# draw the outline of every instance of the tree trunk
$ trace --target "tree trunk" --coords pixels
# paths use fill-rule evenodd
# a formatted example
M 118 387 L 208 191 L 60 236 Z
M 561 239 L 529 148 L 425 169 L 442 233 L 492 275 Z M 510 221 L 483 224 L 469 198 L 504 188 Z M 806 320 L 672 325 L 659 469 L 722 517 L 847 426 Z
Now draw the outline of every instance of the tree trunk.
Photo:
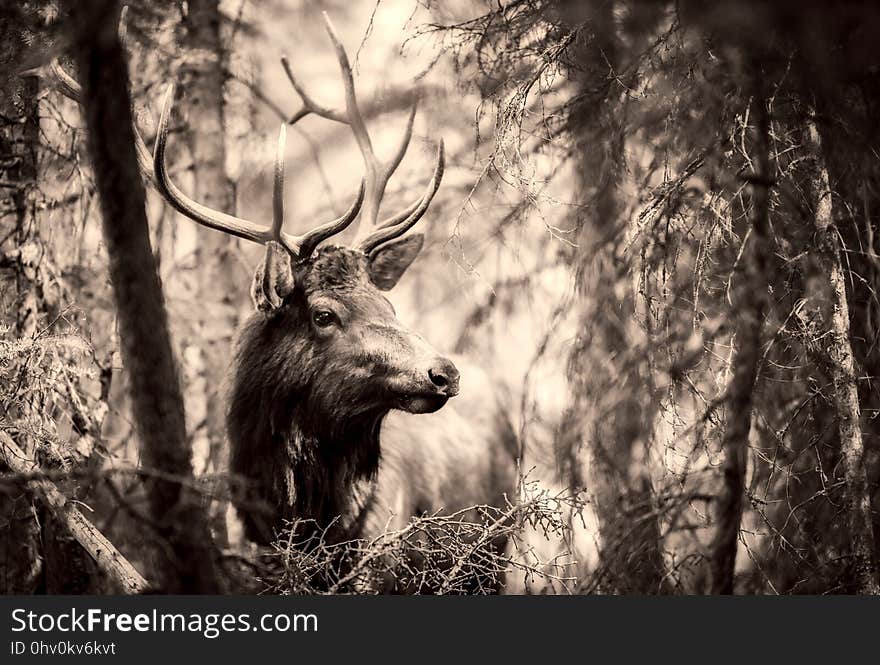
M 880 235 L 880 229 L 875 212 L 880 204 L 877 161 L 874 156 L 880 149 L 880 141 L 873 106 L 864 103 L 863 93 L 851 83 L 836 81 L 836 85 L 821 86 L 805 75 L 805 89 L 809 90 L 816 112 L 816 127 L 821 139 L 822 159 L 828 175 L 836 225 L 835 229 L 846 268 L 858 277 L 847 280 L 850 291 L 848 303 L 851 347 L 855 365 L 863 379 L 857 382 L 860 407 L 864 414 L 877 413 L 880 408 L 880 392 L 873 377 L 880 376 L 880 355 L 877 351 L 878 326 L 876 296 L 880 287 L 880 263 L 877 252 L 877 239 Z M 872 498 L 872 516 L 875 552 L 880 551 L 880 418 L 868 417 L 861 421 L 864 449 L 864 467 L 868 482 L 868 491 Z M 849 252 L 844 248 L 859 248 Z
M 235 214 L 235 193 L 233 184 L 226 176 L 224 76 L 226 58 L 220 32 L 219 0 L 190 0 L 184 23 L 185 35 L 182 41 L 186 48 L 182 73 L 188 115 L 187 138 L 193 165 L 195 198 L 211 208 Z M 202 351 L 202 381 L 205 404 L 206 460 L 205 471 L 220 474 L 228 471 L 228 452 L 225 434 L 225 401 L 222 389 L 227 371 L 233 335 L 237 327 L 237 305 L 243 292 L 240 284 L 236 282 L 232 255 L 235 239 L 223 233 L 199 227 L 197 231 L 199 278 L 199 317 L 194 328 Z M 215 501 L 212 505 L 212 524 L 215 537 L 221 546 L 227 543 L 225 523 L 226 501 Z
M 834 220 L 833 199 L 820 136 L 813 119 L 808 122 L 808 135 L 811 149 L 817 164 L 813 172 L 812 193 L 815 202 L 816 252 L 822 275 L 827 276 L 832 303 L 830 317 L 826 312 L 821 328 L 828 331 L 828 335 L 823 337 L 833 379 L 833 399 L 837 418 L 840 453 L 842 458 L 848 508 L 848 523 L 853 559 L 852 571 L 856 589 L 860 594 L 879 594 L 870 500 L 864 463 L 864 446 L 860 422 L 861 414 L 850 330 L 849 306 L 837 230 Z M 816 312 L 823 313 L 823 303 L 816 303 Z
M 69 3 L 75 34 L 75 52 L 82 85 L 89 151 L 101 205 L 104 238 L 109 256 L 110 276 L 119 319 L 122 359 L 129 378 L 134 418 L 139 437 L 142 465 L 148 470 L 146 484 L 152 519 L 158 531 L 161 570 L 157 571 L 161 590 L 173 593 L 212 593 L 220 590 L 216 572 L 216 554 L 198 492 L 194 489 L 190 446 L 187 441 L 178 374 L 173 355 L 162 291 L 150 243 L 145 208 L 145 194 L 135 152 L 127 66 L 117 31 L 119 7 L 115 0 L 98 0 L 85 4 Z
M 731 594 L 734 590 L 734 572 L 743 507 L 744 486 L 752 413 L 753 397 L 761 351 L 761 332 L 768 303 L 767 290 L 768 233 L 769 223 L 769 180 L 771 176 L 767 102 L 761 84 L 761 73 L 756 70 L 753 74 L 754 89 L 751 113 L 755 126 L 753 151 L 757 172 L 752 174 L 750 222 L 751 235 L 743 237 L 743 242 L 748 243 L 741 255 L 741 274 L 736 283 L 734 308 L 735 324 L 734 352 L 732 359 L 732 378 L 727 388 L 725 430 L 721 441 L 724 458 L 722 466 L 724 484 L 717 501 L 715 533 L 711 547 L 711 594 Z
M 22 51 L 40 38 L 32 30 L 39 24 L 34 7 L 27 3 L 6 15 L 7 23 L 3 26 L 0 64 L 11 76 L 3 79 L 0 112 L 4 119 L 0 140 L 3 166 L 0 175 L 9 198 L 0 227 L 0 261 L 5 267 L 0 278 L 0 321 L 8 325 L 10 334 L 22 341 L 36 343 L 40 334 L 58 321 L 61 304 L 56 288 L 57 273 L 51 271 L 58 254 L 42 239 L 41 218 L 45 195 L 39 186 L 41 137 L 38 79 L 17 76 Z M 21 573 L 26 577 L 39 569 L 41 574 L 39 590 L 48 593 L 86 593 L 93 590 L 95 568 L 91 560 L 52 513 L 33 501 L 31 493 L 21 493 L 25 485 L 17 485 L 6 494 L 3 509 L 12 508 L 12 514 L 5 514 L 0 520 L 27 530 L 3 539 L 1 559 L 8 562 L 7 550 L 20 547 L 19 553 L 39 558 L 39 563 L 22 561 Z M 53 409 L 60 408 L 73 415 L 79 425 L 90 416 L 71 402 L 82 403 L 74 392 L 79 388 L 71 386 L 68 401 L 58 400 L 58 392 L 50 389 L 29 390 L 33 385 L 22 385 L 21 393 L 7 393 L 6 422 L 31 463 L 57 462 L 57 457 L 45 453 L 46 436 L 40 434 L 41 430 L 56 431 Z M 66 481 L 61 483 L 66 494 L 72 498 L 88 500 L 78 482 Z M 68 462 L 82 462 L 92 448 L 85 440 L 82 447 L 71 446 L 77 453 L 69 456 Z M 31 360 L 22 355 L 20 369 Z M 9 580 L 22 575 L 0 575 Z
M 578 230 L 575 264 L 579 296 L 580 332 L 569 359 L 569 373 L 576 395 L 571 413 L 578 420 L 579 438 L 587 450 L 588 464 L 579 463 L 582 453 L 568 450 L 570 481 L 577 489 L 588 487 L 600 527 L 600 590 L 611 593 L 656 593 L 664 591 L 664 566 L 660 549 L 659 525 L 655 515 L 652 485 L 646 460 L 655 406 L 647 388 L 645 358 L 634 358 L 631 351 L 636 345 L 635 302 L 627 257 L 621 253 L 627 223 L 619 199 L 619 178 L 625 167 L 623 123 L 626 103 L 619 83 L 608 71 L 621 71 L 625 56 L 614 20 L 614 2 L 602 2 L 589 7 L 570 2 L 566 7 L 572 26 L 585 21 L 591 28 L 580 35 L 576 74 L 581 93 L 577 109 L 573 111 L 571 132 L 577 141 L 578 176 L 584 196 L 577 220 Z

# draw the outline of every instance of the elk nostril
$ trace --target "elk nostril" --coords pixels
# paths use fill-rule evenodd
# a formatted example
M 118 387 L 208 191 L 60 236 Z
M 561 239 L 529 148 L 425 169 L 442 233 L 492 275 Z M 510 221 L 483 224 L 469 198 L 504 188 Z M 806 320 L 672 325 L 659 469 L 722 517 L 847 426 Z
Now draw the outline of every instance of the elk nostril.
M 459 371 L 451 361 L 439 357 L 435 362 L 433 367 L 429 368 L 428 375 L 432 383 L 444 394 L 451 396 L 458 394 Z
M 445 387 L 449 384 L 449 380 L 444 371 L 434 368 L 428 369 L 428 374 L 433 384 L 441 388 Z

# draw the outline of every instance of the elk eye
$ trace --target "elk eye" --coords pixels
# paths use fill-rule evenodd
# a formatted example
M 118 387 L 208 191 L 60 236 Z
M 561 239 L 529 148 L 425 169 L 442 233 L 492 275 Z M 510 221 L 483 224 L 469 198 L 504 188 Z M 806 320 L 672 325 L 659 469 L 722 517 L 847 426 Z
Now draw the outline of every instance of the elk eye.
M 315 325 L 321 328 L 327 327 L 331 325 L 335 322 L 336 318 L 335 314 L 333 312 L 326 310 L 317 310 L 312 313 L 312 318 Z

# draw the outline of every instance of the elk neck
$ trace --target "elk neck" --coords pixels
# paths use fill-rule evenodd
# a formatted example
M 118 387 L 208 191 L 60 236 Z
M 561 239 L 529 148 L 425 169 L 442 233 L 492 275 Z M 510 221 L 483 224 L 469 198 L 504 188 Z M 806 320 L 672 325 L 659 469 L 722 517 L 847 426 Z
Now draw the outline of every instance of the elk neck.
M 389 409 L 351 412 L 347 400 L 319 394 L 309 380 L 309 364 L 316 361 L 308 356 L 305 344 L 298 344 L 288 325 L 258 313 L 246 325 L 240 337 L 231 388 L 227 421 L 231 450 L 231 469 L 250 489 L 246 502 L 257 516 L 244 519 L 248 536 L 259 542 L 268 542 L 287 519 L 314 520 L 315 527 L 334 525 L 333 531 L 343 538 L 356 530 L 361 512 L 370 501 L 380 454 L 379 431 Z M 294 342 L 278 344 L 282 326 L 286 329 L 285 338 Z
M 355 526 L 365 504 L 369 502 L 369 497 L 379 464 L 380 452 L 379 431 L 387 411 L 367 413 L 352 417 L 341 413 L 326 431 L 322 431 L 320 425 L 316 426 L 307 401 L 303 401 L 292 408 L 292 415 L 286 425 L 278 430 L 283 440 L 284 461 L 281 467 L 289 470 L 281 488 L 285 493 L 281 501 L 290 509 L 285 518 L 314 519 L 318 527 L 325 527 L 335 520 L 343 532 L 350 532 Z

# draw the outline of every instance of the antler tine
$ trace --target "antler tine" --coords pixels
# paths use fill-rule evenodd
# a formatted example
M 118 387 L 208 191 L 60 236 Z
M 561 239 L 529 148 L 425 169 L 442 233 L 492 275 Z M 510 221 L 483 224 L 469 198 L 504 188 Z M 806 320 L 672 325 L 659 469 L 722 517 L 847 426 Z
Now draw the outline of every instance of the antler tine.
M 283 209 L 282 204 L 284 131 L 279 139 L 279 152 L 276 161 L 274 208 L 275 214 L 272 227 L 267 229 L 245 220 L 208 208 L 187 197 L 170 179 L 165 161 L 169 122 L 173 101 L 174 85 L 170 84 L 165 95 L 156 138 L 155 152 L 152 157 L 138 130 L 134 127 L 135 144 L 138 163 L 141 171 L 151 184 L 177 211 L 204 226 L 262 244 L 271 239 L 277 240 L 290 251 L 295 251 L 297 238 L 281 231 L 283 219 Z M 67 97 L 80 104 L 83 100 L 82 89 L 79 83 L 67 73 L 56 58 L 51 63 L 51 70 L 58 83 L 59 90 Z M 124 42 L 126 35 L 125 20 L 128 8 L 124 6 L 121 11 L 118 29 L 120 40 Z
M 399 212 L 385 219 L 376 226 L 377 229 L 387 228 L 395 225 L 406 219 L 418 208 L 422 201 L 422 197 L 420 197 L 406 208 Z
M 284 218 L 284 187 L 285 167 L 286 125 L 282 124 L 280 128 L 276 154 L 273 187 L 273 223 L 271 229 L 271 235 L 276 241 L 283 242 L 281 236 Z
M 117 27 L 117 33 L 121 44 L 125 47 L 127 46 L 127 15 L 129 10 L 128 5 L 123 5 L 120 10 L 118 26 Z
M 342 76 L 345 93 L 345 112 L 325 106 L 313 99 L 297 79 L 286 56 L 282 56 L 281 61 L 290 82 L 302 100 L 302 106 L 290 117 L 289 124 L 293 124 L 310 114 L 349 125 L 355 138 L 363 158 L 366 174 L 366 190 L 364 206 L 364 224 L 361 230 L 369 231 L 377 227 L 378 214 L 388 181 L 403 160 L 411 140 L 417 104 L 413 104 L 399 146 L 390 160 L 384 164 L 375 155 L 371 139 L 357 100 L 352 69 L 345 49 L 327 13 L 323 12 L 325 27 L 336 54 Z M 418 205 L 418 201 L 403 212 L 394 216 L 395 223 L 407 218 Z
M 364 193 L 364 184 L 362 180 L 355 202 L 340 218 L 322 225 L 298 237 L 282 233 L 283 219 L 285 161 L 286 133 L 286 125 L 282 124 L 280 128 L 275 164 L 273 195 L 273 222 L 270 232 L 271 238 L 284 246 L 301 260 L 309 257 L 320 242 L 344 230 L 357 215 L 362 204 Z
M 443 176 L 445 164 L 444 144 L 441 138 L 437 150 L 437 162 L 434 172 L 425 192 L 419 200 L 418 204 L 408 217 L 396 224 L 382 227 L 375 230 L 358 244 L 357 248 L 365 254 L 369 254 L 380 245 L 402 235 L 418 222 L 425 213 L 438 189 Z
M 277 218 L 281 210 L 276 209 L 276 220 L 272 227 L 266 228 L 243 219 L 206 207 L 190 198 L 180 190 L 170 178 L 165 159 L 171 110 L 173 104 L 174 84 L 170 84 L 165 95 L 157 135 L 153 163 L 156 188 L 175 210 L 203 226 L 230 234 L 263 245 L 269 240 L 275 240 L 281 243 L 290 251 L 295 253 L 296 238 L 281 231 Z M 276 165 L 276 186 L 275 203 L 278 204 L 278 174 Z
M 57 83 L 57 88 L 62 94 L 78 104 L 82 104 L 82 89 L 78 82 L 65 71 L 56 57 L 50 64 L 50 69 Z M 153 162 L 150 152 L 136 127 L 134 131 L 136 153 L 139 166 L 143 176 L 154 184 L 153 167 Z M 120 23 L 120 32 L 124 31 L 124 27 Z
M 406 153 L 412 137 L 414 122 L 418 106 L 418 99 L 414 99 L 401 142 L 396 152 L 386 167 L 385 178 L 386 182 L 396 170 L 402 161 Z
M 347 119 L 364 158 L 368 174 L 368 180 L 371 174 L 375 177 L 379 170 L 379 163 L 374 154 L 371 140 L 357 102 L 352 69 L 346 52 L 326 11 L 322 12 L 326 29 L 334 48 L 342 75 L 345 90 L 346 110 Z
M 341 217 L 318 227 L 301 236 L 297 237 L 298 251 L 298 258 L 303 259 L 310 255 L 320 242 L 343 231 L 352 223 L 359 213 L 365 197 L 365 180 L 362 178 L 355 202 Z
M 79 83 L 64 70 L 57 58 L 54 58 L 50 65 L 51 70 L 58 84 L 58 89 L 67 97 L 77 103 L 82 103 L 82 91 Z
M 64 69 L 57 58 L 53 58 L 50 64 L 50 69 L 57 83 L 57 87 L 62 94 L 78 104 L 83 104 L 82 89 L 79 83 L 69 74 Z M 143 176 L 153 183 L 153 162 L 150 152 L 136 127 L 134 127 L 136 153 L 139 166 Z M 118 27 L 119 40 L 124 44 L 127 38 L 126 19 L 129 7 L 126 5 L 121 8 Z
M 367 128 L 357 100 L 352 69 L 346 52 L 331 20 L 326 11 L 322 13 L 326 30 L 336 53 L 345 89 L 346 109 L 347 119 L 363 157 L 366 171 L 367 189 L 365 208 L 365 223 L 361 230 L 374 228 L 377 222 L 379 209 L 388 181 L 403 159 L 411 139 L 416 108 L 416 104 L 413 105 L 400 146 L 388 164 L 383 165 L 375 154 Z
M 302 101 L 302 107 L 290 117 L 288 124 L 293 125 L 303 118 L 310 114 L 314 114 L 324 118 L 345 124 L 348 124 L 348 119 L 344 111 L 327 107 L 317 103 L 299 83 L 290 65 L 289 60 L 286 55 L 281 55 L 281 61 L 282 65 L 289 80 Z

